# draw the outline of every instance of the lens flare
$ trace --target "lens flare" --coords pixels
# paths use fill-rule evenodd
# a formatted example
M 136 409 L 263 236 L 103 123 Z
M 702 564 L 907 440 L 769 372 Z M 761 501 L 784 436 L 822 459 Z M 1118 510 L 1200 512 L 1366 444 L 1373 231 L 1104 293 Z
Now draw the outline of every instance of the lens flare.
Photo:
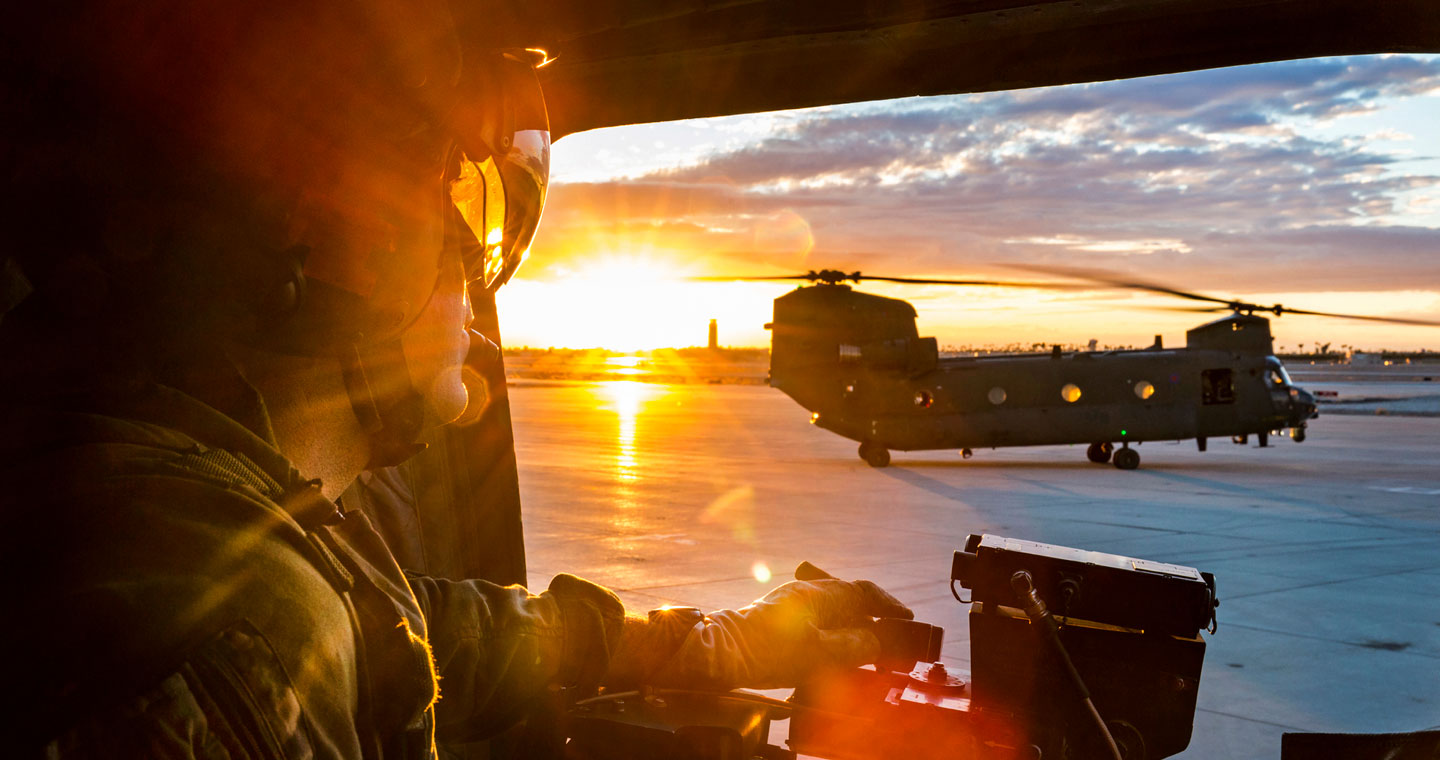
M 728 528 L 735 539 L 753 546 L 756 542 L 755 489 L 748 484 L 732 488 L 713 501 L 700 515 L 699 520 L 702 524 L 718 524 Z
M 757 560 L 752 566 L 751 570 L 753 576 L 758 582 L 763 584 L 768 583 L 772 580 L 773 575 L 767 564 L 761 560 Z

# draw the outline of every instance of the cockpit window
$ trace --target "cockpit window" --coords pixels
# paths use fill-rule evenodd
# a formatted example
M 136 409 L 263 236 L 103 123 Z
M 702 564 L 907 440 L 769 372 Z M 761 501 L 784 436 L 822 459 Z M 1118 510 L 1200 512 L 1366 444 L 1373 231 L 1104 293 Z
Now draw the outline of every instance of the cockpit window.
M 1267 374 L 1270 384 L 1274 387 L 1288 387 L 1294 384 L 1284 366 L 1276 356 L 1267 357 Z

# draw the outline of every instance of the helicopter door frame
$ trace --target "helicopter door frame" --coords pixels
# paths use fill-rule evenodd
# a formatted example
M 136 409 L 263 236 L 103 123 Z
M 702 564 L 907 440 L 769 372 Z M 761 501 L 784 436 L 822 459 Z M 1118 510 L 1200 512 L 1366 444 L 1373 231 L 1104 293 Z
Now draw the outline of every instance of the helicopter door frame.
M 1230 405 L 1236 403 L 1236 391 L 1234 379 L 1234 369 L 1229 367 L 1206 369 L 1201 371 L 1201 398 L 1203 406 Z

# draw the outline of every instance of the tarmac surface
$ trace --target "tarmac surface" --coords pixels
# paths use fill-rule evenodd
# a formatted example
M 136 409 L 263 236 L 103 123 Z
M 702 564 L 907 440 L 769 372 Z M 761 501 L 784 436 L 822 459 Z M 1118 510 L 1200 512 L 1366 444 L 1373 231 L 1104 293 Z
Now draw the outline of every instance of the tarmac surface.
M 1440 364 L 1418 364 L 1382 367 L 1355 367 L 1347 365 L 1315 365 L 1290 368 L 1295 383 L 1316 394 L 1323 413 L 1428 416 L 1440 416 Z
M 858 460 L 854 443 L 808 425 L 808 415 L 775 389 L 742 385 L 669 385 L 623 382 L 514 382 L 510 390 L 515 424 L 531 585 L 543 587 L 551 575 L 565 570 L 610 586 L 636 611 L 671 602 L 709 608 L 741 606 L 782 581 L 804 559 L 841 577 L 874 579 L 913 608 L 918 619 L 946 627 L 944 661 L 968 668 L 967 608 L 953 600 L 947 584 L 951 554 L 972 533 L 991 533 L 1196 567 L 1218 576 L 1220 629 L 1208 641 L 1192 744 L 1181 758 L 1278 760 L 1283 731 L 1388 732 L 1436 728 L 1440 718 L 1440 418 L 1322 412 L 1302 444 L 1283 437 L 1266 449 L 1214 440 L 1204 454 L 1192 442 L 1143 444 L 1141 469 L 1128 472 L 1086 462 L 1084 445 L 985 450 L 964 461 L 954 451 L 895 453 L 890 468 L 874 470 Z

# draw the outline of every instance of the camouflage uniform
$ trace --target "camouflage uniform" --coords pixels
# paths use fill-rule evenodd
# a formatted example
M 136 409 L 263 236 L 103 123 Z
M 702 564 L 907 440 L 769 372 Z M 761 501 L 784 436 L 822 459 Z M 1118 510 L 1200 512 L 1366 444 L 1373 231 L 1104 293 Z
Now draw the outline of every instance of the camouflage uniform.
M 598 683 L 622 625 L 623 607 L 610 591 L 563 574 L 542 595 L 478 581 L 450 581 L 403 574 L 363 513 L 336 508 L 276 450 L 259 397 L 234 419 L 174 389 L 156 387 L 129 401 L 54 409 L 0 410 L 0 446 L 7 489 L 0 560 L 19 595 L 5 630 L 3 680 L 12 697 L 24 695 L 5 745 L 56 757 L 83 756 L 211 758 L 330 757 L 431 757 L 436 736 L 451 742 L 480 738 L 514 723 L 552 683 Z

